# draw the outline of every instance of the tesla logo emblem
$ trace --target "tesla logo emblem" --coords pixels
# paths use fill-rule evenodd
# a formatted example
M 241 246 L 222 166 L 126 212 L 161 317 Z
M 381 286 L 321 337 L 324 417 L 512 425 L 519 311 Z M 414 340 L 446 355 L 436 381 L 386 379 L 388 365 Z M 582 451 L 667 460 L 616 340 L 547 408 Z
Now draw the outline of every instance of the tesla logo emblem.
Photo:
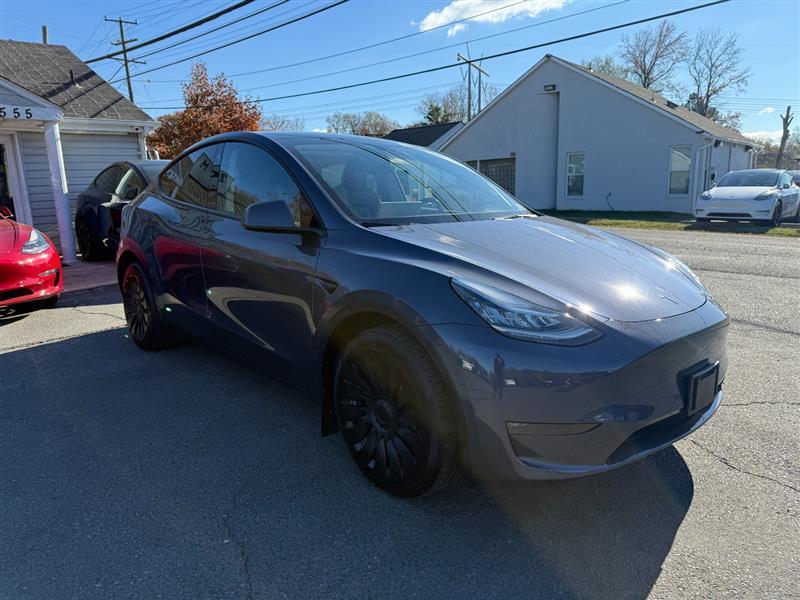
M 671 302 L 676 305 L 680 303 L 679 302 L 667 294 L 666 293 L 662 293 L 658 296 L 662 299 Z

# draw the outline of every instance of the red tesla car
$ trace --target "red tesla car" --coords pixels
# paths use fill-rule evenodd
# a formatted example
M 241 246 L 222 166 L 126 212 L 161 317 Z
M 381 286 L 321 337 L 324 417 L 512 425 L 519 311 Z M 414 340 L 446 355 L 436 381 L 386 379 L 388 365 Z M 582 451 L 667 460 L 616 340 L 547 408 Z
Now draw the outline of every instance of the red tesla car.
M 8 208 L 0 207 L 0 307 L 24 302 L 39 301 L 55 304 L 62 289 L 63 283 L 62 268 L 58 252 L 47 236 L 32 227 L 12 220 Z

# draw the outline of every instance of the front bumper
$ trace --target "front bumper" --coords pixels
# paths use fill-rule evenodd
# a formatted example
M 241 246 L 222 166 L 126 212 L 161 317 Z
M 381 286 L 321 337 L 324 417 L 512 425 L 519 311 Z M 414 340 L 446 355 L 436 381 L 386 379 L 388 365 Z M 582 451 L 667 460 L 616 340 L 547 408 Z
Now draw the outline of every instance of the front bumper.
M 742 221 L 765 220 L 770 220 L 775 209 L 775 200 L 731 200 L 713 199 L 705 201 L 698 201 L 694 209 L 694 217 L 699 218 L 706 218 L 720 220 Z
M 56 251 L 52 247 L 41 254 L 30 255 L 15 261 L 6 261 L 0 260 L 0 307 L 27 302 L 46 299 L 61 293 L 63 286 L 63 275 L 60 260 Z
M 587 345 L 573 348 L 525 342 L 505 337 L 484 326 L 447 324 L 432 326 L 440 354 L 460 399 L 470 468 L 478 477 L 494 479 L 562 479 L 599 473 L 629 463 L 666 447 L 700 427 L 713 415 L 722 400 L 721 385 L 727 365 L 725 348 L 728 320 L 723 311 L 710 301 L 686 314 L 655 321 L 636 323 L 618 323 L 600 339 Z M 693 372 L 719 362 L 719 384 L 713 403 L 693 415 L 688 412 L 688 378 Z M 531 431 L 519 433 L 528 423 Z

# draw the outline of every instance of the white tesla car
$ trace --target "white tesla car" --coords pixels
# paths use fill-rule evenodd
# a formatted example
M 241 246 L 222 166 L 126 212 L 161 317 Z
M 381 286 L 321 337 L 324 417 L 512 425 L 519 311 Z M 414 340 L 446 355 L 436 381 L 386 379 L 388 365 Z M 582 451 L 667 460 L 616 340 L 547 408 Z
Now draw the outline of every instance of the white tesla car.
M 757 221 L 777 227 L 782 220 L 794 219 L 796 222 L 800 216 L 800 188 L 794 185 L 790 173 L 784 170 L 772 169 L 753 169 L 749 170 L 732 171 L 723 176 L 715 186 L 701 195 L 695 203 L 695 217 L 698 222 L 706 222 L 712 220 Z

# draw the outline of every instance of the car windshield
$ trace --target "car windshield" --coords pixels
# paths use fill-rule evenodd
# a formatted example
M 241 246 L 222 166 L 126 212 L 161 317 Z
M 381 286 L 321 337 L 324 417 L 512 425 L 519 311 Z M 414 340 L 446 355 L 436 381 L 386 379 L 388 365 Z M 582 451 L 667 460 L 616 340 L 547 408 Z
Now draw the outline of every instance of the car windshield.
M 362 224 L 371 225 L 474 220 L 480 220 L 518 215 L 535 215 L 498 186 L 464 164 L 431 151 L 399 144 L 377 144 L 326 139 L 302 138 L 285 144 L 329 192 L 340 206 Z
M 718 187 L 745 187 L 749 186 L 756 187 L 774 187 L 777 183 L 778 173 L 774 171 L 758 170 L 751 170 L 749 171 L 737 171 L 726 174 L 719 182 Z

